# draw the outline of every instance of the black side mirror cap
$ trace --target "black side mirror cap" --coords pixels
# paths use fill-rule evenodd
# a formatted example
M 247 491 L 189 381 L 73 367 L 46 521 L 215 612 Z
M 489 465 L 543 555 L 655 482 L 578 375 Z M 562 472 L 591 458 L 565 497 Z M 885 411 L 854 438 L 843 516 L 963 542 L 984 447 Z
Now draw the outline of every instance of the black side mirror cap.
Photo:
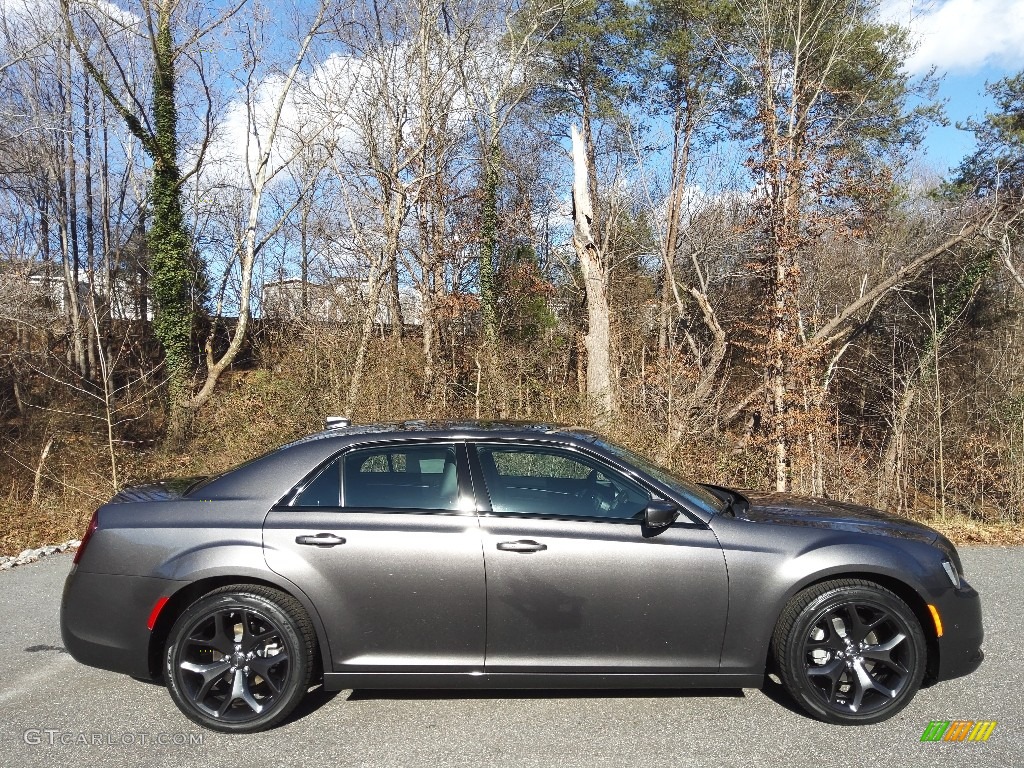
M 652 500 L 645 509 L 643 515 L 643 521 L 646 526 L 653 528 L 663 528 L 672 524 L 680 516 L 680 508 L 676 503 L 663 500 Z

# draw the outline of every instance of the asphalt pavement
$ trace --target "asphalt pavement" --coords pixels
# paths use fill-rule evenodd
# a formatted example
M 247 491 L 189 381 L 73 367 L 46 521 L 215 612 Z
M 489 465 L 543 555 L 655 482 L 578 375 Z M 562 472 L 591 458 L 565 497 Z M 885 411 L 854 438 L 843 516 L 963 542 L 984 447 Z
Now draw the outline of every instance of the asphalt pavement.
M 678 692 L 536 693 L 313 692 L 290 720 L 274 731 L 248 736 L 228 736 L 203 730 L 182 717 L 162 687 L 79 665 L 62 648 L 58 621 L 60 594 L 72 557 L 60 554 L 0 574 L 0 766 L 229 766 L 233 768 L 290 765 L 317 766 L 610 766 L 802 766 L 855 768 L 893 766 L 1024 766 L 1024 663 L 1021 658 L 1024 609 L 1024 548 L 964 548 L 961 552 L 967 578 L 983 595 L 986 661 L 974 675 L 923 689 L 903 712 L 882 724 L 865 727 L 834 727 L 810 719 L 786 705 L 784 696 L 772 690 Z M 988 742 L 920 742 L 921 734 L 931 720 L 998 720 Z

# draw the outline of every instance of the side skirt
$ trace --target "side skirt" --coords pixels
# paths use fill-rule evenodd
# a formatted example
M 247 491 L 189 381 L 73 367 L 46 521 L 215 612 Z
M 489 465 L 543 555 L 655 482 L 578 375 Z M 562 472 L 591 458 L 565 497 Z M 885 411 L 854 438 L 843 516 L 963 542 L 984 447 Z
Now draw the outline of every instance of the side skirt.
M 509 673 L 324 673 L 324 690 L 331 691 L 347 689 L 466 689 L 475 690 L 498 689 L 678 689 L 705 688 L 762 688 L 764 676 L 757 674 L 573 674 Z

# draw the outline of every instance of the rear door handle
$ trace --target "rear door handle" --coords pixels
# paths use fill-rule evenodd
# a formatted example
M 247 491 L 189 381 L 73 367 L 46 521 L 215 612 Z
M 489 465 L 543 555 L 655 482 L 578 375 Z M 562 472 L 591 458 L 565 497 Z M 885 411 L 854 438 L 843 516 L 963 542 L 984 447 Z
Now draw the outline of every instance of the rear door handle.
M 520 540 L 516 541 L 511 541 L 501 542 L 497 544 L 497 550 L 525 553 L 529 553 L 546 550 L 547 545 L 531 540 Z
M 303 535 L 297 536 L 295 540 L 297 544 L 304 545 L 310 545 L 325 548 L 341 545 L 346 543 L 346 539 L 329 533 L 322 533 L 315 535 Z

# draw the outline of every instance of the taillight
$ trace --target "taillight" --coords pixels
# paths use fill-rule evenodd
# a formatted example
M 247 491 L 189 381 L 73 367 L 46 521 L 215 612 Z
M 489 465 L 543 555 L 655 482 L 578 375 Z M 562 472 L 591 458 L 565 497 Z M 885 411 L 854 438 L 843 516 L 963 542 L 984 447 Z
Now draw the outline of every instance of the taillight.
M 98 526 L 97 511 L 92 514 L 90 522 L 73 559 L 73 564 L 78 564 L 85 550 L 87 545 Z

